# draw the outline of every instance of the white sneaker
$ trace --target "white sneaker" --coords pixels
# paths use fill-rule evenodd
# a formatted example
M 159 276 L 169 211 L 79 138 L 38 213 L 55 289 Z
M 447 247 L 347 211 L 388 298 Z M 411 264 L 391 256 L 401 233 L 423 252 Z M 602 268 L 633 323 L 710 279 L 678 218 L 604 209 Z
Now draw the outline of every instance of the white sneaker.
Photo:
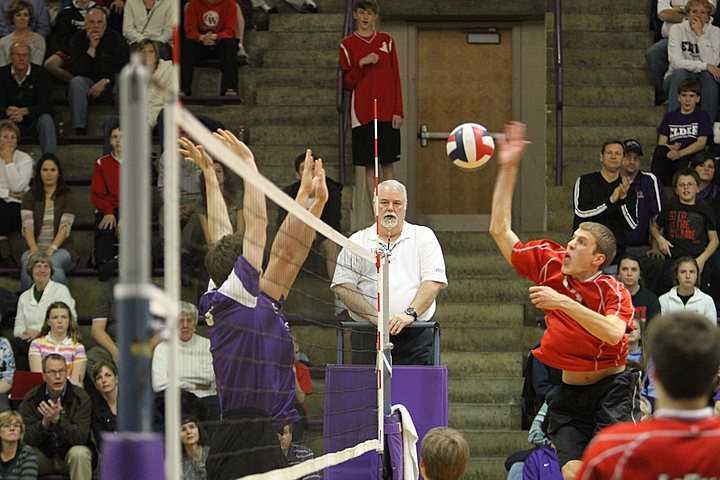
M 238 46 L 238 50 L 237 55 L 238 58 L 243 58 L 247 61 L 249 58 L 249 56 L 244 47 L 242 43 L 241 42 Z
M 713 127 L 713 137 L 714 143 L 720 145 L 720 122 L 714 122 Z

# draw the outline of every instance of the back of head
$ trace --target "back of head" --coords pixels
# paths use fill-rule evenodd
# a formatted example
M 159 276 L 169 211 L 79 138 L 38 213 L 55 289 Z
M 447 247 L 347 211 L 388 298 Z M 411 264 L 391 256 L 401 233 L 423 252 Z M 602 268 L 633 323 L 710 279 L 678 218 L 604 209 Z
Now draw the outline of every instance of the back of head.
M 229 276 L 232 271 L 237 259 L 242 253 L 243 236 L 235 234 L 231 234 L 225 236 L 209 248 L 208 252 L 205 258 L 205 265 L 208 272 L 215 285 L 219 287 Z
M 451 428 L 443 427 L 437 427 L 430 430 L 423 439 L 421 445 L 421 464 L 423 468 L 423 473 L 425 480 L 457 480 L 462 476 L 469 462 L 469 446 L 461 433 Z
M 674 399 L 694 399 L 708 395 L 720 365 L 720 329 L 705 317 L 697 313 L 686 311 L 678 311 L 654 318 L 647 330 L 647 351 L 655 366 L 655 375 L 669 396 Z

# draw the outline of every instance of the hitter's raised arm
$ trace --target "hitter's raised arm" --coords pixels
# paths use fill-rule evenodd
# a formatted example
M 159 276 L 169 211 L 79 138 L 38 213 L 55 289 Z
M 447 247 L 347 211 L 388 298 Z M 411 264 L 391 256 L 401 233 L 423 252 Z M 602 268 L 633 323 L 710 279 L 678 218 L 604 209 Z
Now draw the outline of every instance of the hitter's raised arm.
M 512 249 L 519 239 L 512 229 L 512 204 L 514 188 L 516 183 L 520 161 L 525 150 L 530 142 L 525 139 L 525 125 L 519 122 L 510 122 L 505 127 L 505 135 L 497 136 L 498 153 L 496 159 L 498 167 L 498 171 L 493 193 L 491 211 L 490 232 L 504 257 L 510 263 Z

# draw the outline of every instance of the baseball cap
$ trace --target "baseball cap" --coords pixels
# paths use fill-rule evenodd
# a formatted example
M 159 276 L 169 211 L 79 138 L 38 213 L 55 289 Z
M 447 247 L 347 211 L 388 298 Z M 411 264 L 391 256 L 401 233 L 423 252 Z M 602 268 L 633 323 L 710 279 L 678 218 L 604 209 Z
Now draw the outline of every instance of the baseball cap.
M 623 141 L 623 144 L 625 152 L 633 151 L 637 153 L 641 156 L 643 156 L 642 146 L 641 146 L 640 142 L 634 139 L 628 139 Z

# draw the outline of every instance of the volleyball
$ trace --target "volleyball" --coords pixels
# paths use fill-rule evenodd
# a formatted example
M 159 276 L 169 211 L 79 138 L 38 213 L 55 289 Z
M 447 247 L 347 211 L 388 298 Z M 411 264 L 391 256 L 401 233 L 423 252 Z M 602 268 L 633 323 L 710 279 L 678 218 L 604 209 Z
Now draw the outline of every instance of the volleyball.
M 474 123 L 466 123 L 455 127 L 448 138 L 446 146 L 448 156 L 453 163 L 460 168 L 468 170 L 476 169 L 485 165 L 494 153 L 495 144 L 492 137 L 486 128 L 481 125 Z

